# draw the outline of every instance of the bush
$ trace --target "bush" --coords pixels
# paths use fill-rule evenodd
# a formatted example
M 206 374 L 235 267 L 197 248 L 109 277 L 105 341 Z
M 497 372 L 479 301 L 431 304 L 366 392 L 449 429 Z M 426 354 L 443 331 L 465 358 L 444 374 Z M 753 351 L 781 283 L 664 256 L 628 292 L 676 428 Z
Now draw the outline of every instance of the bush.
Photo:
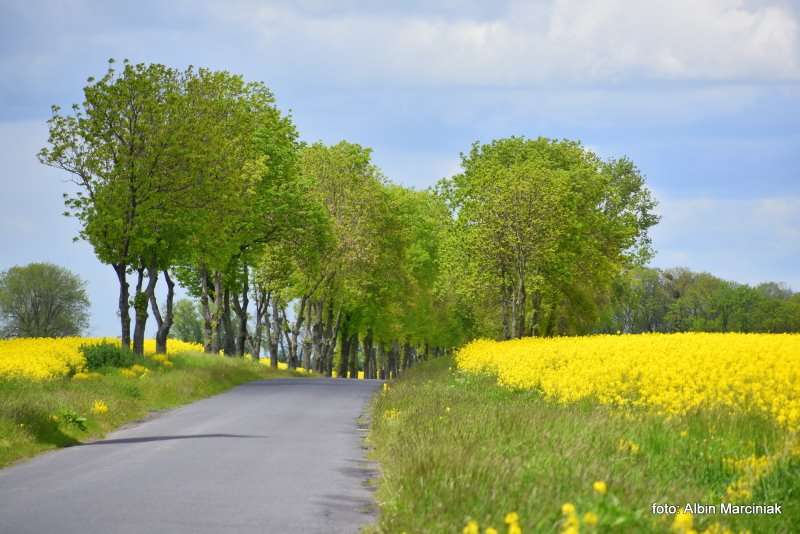
M 103 367 L 129 367 L 136 362 L 136 355 L 129 350 L 108 342 L 89 345 L 81 345 L 80 350 L 84 355 L 89 371 Z

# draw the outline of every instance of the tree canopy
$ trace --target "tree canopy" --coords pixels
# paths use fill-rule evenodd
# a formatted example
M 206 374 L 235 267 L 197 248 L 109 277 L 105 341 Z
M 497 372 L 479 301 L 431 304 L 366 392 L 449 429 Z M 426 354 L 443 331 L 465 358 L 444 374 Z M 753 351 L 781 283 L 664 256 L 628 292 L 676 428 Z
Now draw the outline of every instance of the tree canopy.
M 62 267 L 47 263 L 32 263 L 25 266 L 15 266 L 4 272 L 0 272 L 0 337 L 59 337 L 80 335 L 89 325 L 89 300 L 85 289 L 86 285 L 77 275 Z

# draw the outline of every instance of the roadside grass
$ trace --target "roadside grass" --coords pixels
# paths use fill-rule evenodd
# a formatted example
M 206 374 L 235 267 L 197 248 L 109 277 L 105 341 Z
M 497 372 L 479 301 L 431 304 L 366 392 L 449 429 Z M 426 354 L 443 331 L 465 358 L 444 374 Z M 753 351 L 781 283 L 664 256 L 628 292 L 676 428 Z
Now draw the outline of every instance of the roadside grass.
M 438 359 L 411 369 L 374 399 L 369 442 L 383 472 L 376 495 L 382 513 L 373 530 L 389 533 L 459 533 L 471 519 L 483 529 L 493 527 L 505 533 L 505 514 L 517 512 L 523 532 L 559 532 L 570 524 L 561 507 L 566 503 L 574 504 L 573 522 L 584 532 L 670 532 L 675 516 L 652 514 L 652 503 L 673 504 L 683 508 L 686 503 L 721 504 L 731 483 L 752 494 L 744 503 L 782 503 L 783 515 L 694 515 L 695 531 L 723 532 L 722 527 L 755 532 L 795 532 L 800 522 L 800 454 L 796 441 L 762 417 L 750 414 L 698 413 L 671 419 L 643 412 L 621 411 L 587 402 L 567 405 L 550 402 L 533 391 L 515 391 L 497 386 L 493 378 L 454 373 L 452 359 Z M 752 456 L 773 458 L 769 470 L 753 477 L 751 471 L 733 468 L 725 458 L 743 459 Z M 595 481 L 605 481 L 608 491 L 603 495 L 592 489 Z M 587 511 L 597 515 L 596 527 L 582 520 Z
M 125 376 L 119 368 L 105 368 L 85 379 L 68 378 L 46 381 L 35 381 L 23 379 L 0 379 L 0 468 L 49 449 L 64 447 L 100 437 L 126 423 L 144 418 L 149 412 L 173 407 L 222 392 L 236 385 L 253 380 L 309 375 L 283 370 L 275 370 L 246 359 L 211 356 L 200 353 L 180 353 L 168 357 L 174 367 L 167 368 L 146 357 L 137 363 L 148 368 L 148 372 L 141 378 Z

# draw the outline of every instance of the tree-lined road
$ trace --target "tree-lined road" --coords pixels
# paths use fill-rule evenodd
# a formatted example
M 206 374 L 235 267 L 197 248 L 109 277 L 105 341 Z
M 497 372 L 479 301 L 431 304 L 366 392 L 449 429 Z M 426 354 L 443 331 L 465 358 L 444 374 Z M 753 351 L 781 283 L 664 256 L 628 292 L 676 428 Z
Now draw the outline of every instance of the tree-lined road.
M 379 381 L 320 379 L 284 379 L 249 383 L 220 395 L 179 408 L 161 416 L 110 434 L 103 440 L 49 453 L 22 464 L 0 471 L 0 533 L 215 533 L 354 532 L 373 519 L 372 495 L 363 481 L 376 475 L 363 456 L 362 437 L 357 420 Z

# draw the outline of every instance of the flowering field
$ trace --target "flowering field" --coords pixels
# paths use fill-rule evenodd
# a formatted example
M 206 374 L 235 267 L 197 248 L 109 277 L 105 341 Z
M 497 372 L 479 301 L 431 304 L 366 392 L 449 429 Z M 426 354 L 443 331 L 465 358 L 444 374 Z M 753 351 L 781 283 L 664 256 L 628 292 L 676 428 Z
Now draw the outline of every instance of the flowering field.
M 496 375 L 499 383 L 510 388 L 540 390 L 547 398 L 561 402 L 570 402 L 588 398 L 610 405 L 642 407 L 670 416 L 717 408 L 728 409 L 734 412 L 753 411 L 765 414 L 787 430 L 794 432 L 800 430 L 800 335 L 772 334 L 748 334 L 682 333 L 678 334 L 609 335 L 585 337 L 530 338 L 501 342 L 478 340 L 467 345 L 455 356 L 458 368 L 469 373 L 487 373 Z
M 386 386 L 373 404 L 371 442 L 384 471 L 377 492 L 382 507 L 378 532 L 458 532 L 482 534 L 520 532 L 620 532 L 706 534 L 772 532 L 795 532 L 800 520 L 800 440 L 795 413 L 798 396 L 798 336 L 690 335 L 605 336 L 501 342 L 477 341 L 464 347 L 453 359 L 427 361 Z
M 97 344 L 102 342 L 119 343 L 115 338 L 95 338 L 65 337 L 63 338 L 24 338 L 0 340 L 0 377 L 19 377 L 37 380 L 45 380 L 62 377 L 85 369 L 85 359 L 78 348 L 83 345 Z M 202 347 L 196 344 L 183 342 L 178 340 L 169 340 L 168 347 L 170 353 L 189 351 L 202 351 Z M 145 340 L 145 354 L 155 354 L 155 340 Z

